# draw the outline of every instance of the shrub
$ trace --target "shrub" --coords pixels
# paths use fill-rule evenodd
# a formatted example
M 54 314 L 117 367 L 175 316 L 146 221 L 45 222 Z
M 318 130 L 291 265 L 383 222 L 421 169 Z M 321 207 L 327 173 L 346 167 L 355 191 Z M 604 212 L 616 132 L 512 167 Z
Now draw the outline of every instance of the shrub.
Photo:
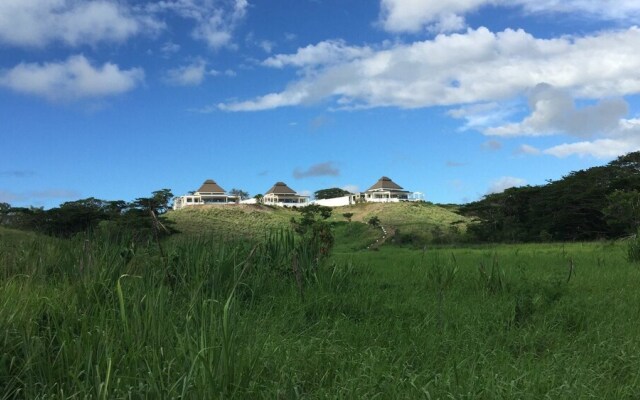
M 627 255 L 628 259 L 628 261 L 638 263 L 640 263 L 640 235 L 636 234 L 630 241 L 628 245 Z

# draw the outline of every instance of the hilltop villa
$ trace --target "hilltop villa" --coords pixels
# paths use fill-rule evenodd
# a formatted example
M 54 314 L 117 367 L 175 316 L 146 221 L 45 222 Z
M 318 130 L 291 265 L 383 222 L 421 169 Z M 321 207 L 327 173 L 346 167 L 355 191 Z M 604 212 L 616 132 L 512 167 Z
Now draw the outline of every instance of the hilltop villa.
M 417 192 L 411 192 L 407 191 L 387 177 L 383 176 L 377 182 L 364 192 L 349 195 L 342 197 L 328 199 L 314 200 L 313 204 L 332 207 L 346 206 L 362 202 L 382 202 L 419 201 L 424 199 L 423 193 Z
M 345 206 L 363 202 L 394 202 L 423 200 L 423 194 L 419 192 L 409 192 L 384 175 L 377 182 L 364 192 L 349 195 L 335 198 L 310 201 L 309 196 L 298 194 L 283 182 L 276 182 L 264 195 L 261 200 L 263 204 L 268 205 L 285 207 L 302 207 L 312 204 L 334 207 Z M 209 179 L 195 192 L 191 194 L 174 198 L 173 210 L 177 210 L 189 206 L 219 204 L 254 204 L 258 201 L 254 198 L 246 199 L 241 201 L 237 196 L 229 195 L 214 181 Z
M 214 181 L 208 178 L 199 189 L 191 194 L 174 198 L 173 210 L 177 210 L 189 206 L 199 205 L 220 204 L 237 203 L 239 199 L 237 196 L 227 195 L 225 190 Z
M 405 190 L 400 186 L 387 177 L 383 176 L 363 194 L 365 202 L 389 202 L 408 201 L 409 199 L 410 192 Z
M 265 205 L 288 206 L 305 206 L 309 204 L 309 196 L 299 195 L 292 189 L 283 182 L 276 182 L 265 194 L 262 201 Z

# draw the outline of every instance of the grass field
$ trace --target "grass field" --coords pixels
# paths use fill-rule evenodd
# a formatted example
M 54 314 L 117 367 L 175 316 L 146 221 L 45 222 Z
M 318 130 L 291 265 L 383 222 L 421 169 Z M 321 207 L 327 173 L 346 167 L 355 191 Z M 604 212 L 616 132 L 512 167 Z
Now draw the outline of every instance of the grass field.
M 408 248 L 385 245 L 377 251 L 360 250 L 370 226 L 341 223 L 333 256 L 318 265 L 288 234 L 275 235 L 259 246 L 218 236 L 196 237 L 184 234 L 165 243 L 166 260 L 161 257 L 155 244 L 131 246 L 127 238 L 81 237 L 62 241 L 0 229 L 0 399 L 65 398 L 448 398 L 488 399 L 591 398 L 638 399 L 640 393 L 640 267 L 626 261 L 626 243 L 591 243 Z M 295 265 L 305 273 L 301 279 L 292 270 L 291 253 L 296 252 Z

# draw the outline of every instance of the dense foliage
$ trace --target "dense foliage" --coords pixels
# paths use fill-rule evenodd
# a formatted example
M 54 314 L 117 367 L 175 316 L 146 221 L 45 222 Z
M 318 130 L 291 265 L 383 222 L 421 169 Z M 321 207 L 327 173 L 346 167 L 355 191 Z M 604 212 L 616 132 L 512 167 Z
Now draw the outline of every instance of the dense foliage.
M 121 200 L 111 201 L 90 198 L 66 202 L 57 207 L 52 209 L 12 207 L 4 202 L 0 207 L 0 224 L 7 227 L 32 231 L 58 237 L 67 237 L 99 228 L 109 230 L 132 232 L 136 239 L 150 238 L 156 235 L 163 236 L 173 232 L 169 222 L 162 217 L 169 209 L 169 204 L 173 196 L 169 189 L 164 189 L 153 192 L 151 197 L 138 198 L 131 202 L 126 202 Z
M 337 188 L 327 188 L 329 189 L 324 189 L 316 191 L 314 193 L 315 198 L 319 200 L 320 199 L 328 199 L 341 197 L 350 195 L 351 193 L 350 192 L 343 189 Z
M 543 186 L 530 186 L 508 189 L 501 193 L 487 195 L 482 200 L 462 206 L 460 210 L 465 215 L 477 217 L 479 222 L 469 227 L 469 232 L 473 234 L 478 241 L 513 241 L 588 240 L 619 237 L 635 233 L 640 222 L 640 152 L 634 152 L 618 158 L 606 165 L 570 173 L 560 180 L 551 182 Z

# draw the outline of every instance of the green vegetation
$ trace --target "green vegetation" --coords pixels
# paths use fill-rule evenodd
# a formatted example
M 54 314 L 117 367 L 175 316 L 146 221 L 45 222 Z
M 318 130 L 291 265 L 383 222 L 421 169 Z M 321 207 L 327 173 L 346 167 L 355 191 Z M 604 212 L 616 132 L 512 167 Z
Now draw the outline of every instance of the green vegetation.
M 128 236 L 79 236 L 69 239 L 50 238 L 4 229 L 0 230 L 0 344 L 3 349 L 0 361 L 0 392 L 7 398 L 142 398 L 348 398 L 352 396 L 391 398 L 637 398 L 640 393 L 637 371 L 640 367 L 640 322 L 636 305 L 640 303 L 640 269 L 628 262 L 625 244 L 608 243 L 481 246 L 416 250 L 384 245 L 376 252 L 348 250 L 350 234 L 367 233 L 368 224 L 342 222 L 335 226 L 337 244 L 332 258 L 318 258 L 320 248 L 306 237 L 279 230 L 258 245 L 215 237 L 174 236 L 162 244 L 168 261 L 164 263 L 157 244 L 132 244 Z
M 314 192 L 314 197 L 317 199 L 328 199 L 340 197 L 347 196 L 351 194 L 350 192 L 343 189 L 337 188 L 328 188 L 330 189 L 325 189 L 319 190 Z
M 460 211 L 466 215 L 479 218 L 477 222 L 469 227 L 475 241 L 500 242 L 587 240 L 624 237 L 635 233 L 640 222 L 640 152 L 634 152 L 618 158 L 607 165 L 571 173 L 562 179 L 542 186 L 515 188 L 509 189 L 502 193 L 487 195 L 482 200 L 462 206 Z
M 234 238 L 254 238 L 262 235 L 266 232 L 290 227 L 291 218 L 299 216 L 298 212 L 292 209 L 259 205 L 252 205 L 188 207 L 177 211 L 172 211 L 167 214 L 167 219 L 173 222 L 175 227 L 178 231 L 188 235 L 199 235 L 204 233 Z
M 640 300 L 640 236 L 633 235 L 617 241 L 523 244 L 477 244 L 472 236 L 484 232 L 493 240 L 523 240 L 534 234 L 549 241 L 562 233 L 551 226 L 539 233 L 528 218 L 537 212 L 534 199 L 547 188 L 522 188 L 464 207 L 487 217 L 475 223 L 457 214 L 455 206 L 440 207 L 427 203 L 360 204 L 335 210 L 318 206 L 290 209 L 243 205 L 196 207 L 167 212 L 167 189 L 130 203 L 88 199 L 66 203 L 53 210 L 19 209 L 0 204 L 0 390 L 0 399 L 106 398 L 453 398 L 480 399 L 599 398 L 632 399 L 640 398 L 640 321 L 638 317 Z M 617 233 L 637 228 L 637 193 L 634 174 L 604 174 L 626 180 L 601 180 L 582 203 L 572 203 L 571 210 L 600 210 L 600 220 L 589 222 Z M 622 159 L 614 168 L 633 168 L 635 161 Z M 577 219 L 572 227 L 586 228 L 585 219 Z

